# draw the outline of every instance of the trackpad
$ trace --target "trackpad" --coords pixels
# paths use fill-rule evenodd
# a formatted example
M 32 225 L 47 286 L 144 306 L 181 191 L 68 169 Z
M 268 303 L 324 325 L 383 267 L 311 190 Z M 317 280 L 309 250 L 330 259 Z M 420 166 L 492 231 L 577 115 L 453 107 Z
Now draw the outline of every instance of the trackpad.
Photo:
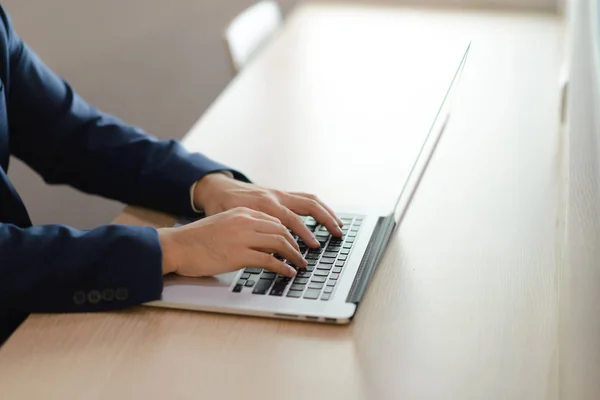
M 208 287 L 218 288 L 219 287 L 230 287 L 233 283 L 239 271 L 223 274 L 222 274 L 211 277 L 197 278 L 191 278 L 172 275 L 165 277 L 164 282 L 164 287 L 177 286 L 185 286 Z

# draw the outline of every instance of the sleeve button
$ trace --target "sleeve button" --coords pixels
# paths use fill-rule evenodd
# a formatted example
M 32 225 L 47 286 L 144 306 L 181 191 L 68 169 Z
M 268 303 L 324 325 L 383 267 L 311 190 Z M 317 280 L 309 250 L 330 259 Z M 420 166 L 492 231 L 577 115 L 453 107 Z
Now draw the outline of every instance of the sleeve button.
M 123 287 L 116 289 L 116 293 L 115 295 L 116 299 L 120 301 L 124 301 L 128 299 L 128 289 Z
M 83 305 L 86 301 L 86 296 L 85 292 L 81 291 L 76 291 L 73 296 L 73 300 L 76 305 Z
M 99 303 L 101 301 L 102 297 L 101 293 L 97 290 L 91 290 L 88 294 L 87 298 L 90 303 L 95 304 Z
M 102 299 L 105 301 L 109 302 L 114 300 L 115 296 L 115 291 L 112 289 L 104 289 L 102 295 Z

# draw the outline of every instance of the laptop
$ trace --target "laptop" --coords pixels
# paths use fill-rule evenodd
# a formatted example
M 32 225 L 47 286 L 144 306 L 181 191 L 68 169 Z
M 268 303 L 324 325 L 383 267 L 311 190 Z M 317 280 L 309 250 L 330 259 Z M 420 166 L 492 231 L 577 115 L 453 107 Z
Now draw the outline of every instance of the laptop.
M 392 210 L 384 215 L 376 215 L 346 212 L 336 214 L 344 221 L 343 238 L 332 237 L 326 229 L 310 217 L 303 218 L 306 225 L 315 235 L 322 246 L 318 249 L 310 249 L 297 238 L 302 253 L 309 263 L 306 269 L 299 269 L 296 277 L 291 279 L 259 268 L 248 268 L 207 278 L 165 277 L 162 299 L 145 304 L 150 306 L 297 320 L 339 324 L 347 324 L 351 322 L 365 294 L 387 246 L 397 230 L 434 153 L 450 115 L 451 101 L 455 95 L 470 49 L 470 42 L 464 52 L 439 108 L 408 175 L 400 188 L 400 194 Z

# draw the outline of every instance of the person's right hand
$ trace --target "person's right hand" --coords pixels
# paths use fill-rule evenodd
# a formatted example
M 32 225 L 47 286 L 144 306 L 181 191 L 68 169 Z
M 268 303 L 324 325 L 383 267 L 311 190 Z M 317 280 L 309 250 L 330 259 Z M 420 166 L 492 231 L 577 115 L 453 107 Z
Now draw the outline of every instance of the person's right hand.
M 297 244 L 287 229 L 279 220 L 264 213 L 245 208 L 236 208 L 184 226 L 175 228 L 162 228 L 158 230 L 163 253 L 163 274 L 175 273 L 186 277 L 205 277 L 238 270 L 247 267 L 263 268 L 285 276 L 292 277 L 296 275 L 295 269 L 274 257 L 271 253 L 276 254 L 290 261 L 298 267 L 305 267 L 307 262 L 301 255 Z

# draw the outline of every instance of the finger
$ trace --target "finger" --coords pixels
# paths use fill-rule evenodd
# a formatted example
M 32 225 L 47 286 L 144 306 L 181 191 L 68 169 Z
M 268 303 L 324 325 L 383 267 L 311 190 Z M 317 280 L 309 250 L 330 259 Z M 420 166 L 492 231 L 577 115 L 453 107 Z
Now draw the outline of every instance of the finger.
M 282 261 L 279 260 L 267 253 L 253 250 L 251 250 L 247 258 L 248 259 L 247 264 L 250 267 L 259 268 L 263 268 L 281 275 L 286 276 L 290 278 L 296 276 L 296 270 Z
M 279 235 L 285 238 L 290 245 L 297 251 L 300 251 L 298 244 L 285 226 L 281 222 L 275 223 L 271 221 L 263 220 L 257 220 L 254 226 L 255 231 L 264 234 L 268 234 Z
M 317 202 L 335 219 L 337 223 L 340 228 L 344 226 L 344 224 L 342 221 L 330 207 L 318 198 L 316 196 L 304 193 L 293 193 L 293 195 L 294 195 L 312 200 L 313 200 Z
M 313 234 L 304 223 L 300 217 L 285 207 L 278 203 L 275 203 L 266 210 L 270 214 L 276 216 L 280 220 L 282 224 L 286 226 L 299 236 L 302 241 L 311 247 L 316 248 L 321 246 Z
M 289 195 L 289 200 L 284 204 L 291 210 L 302 215 L 310 215 L 321 224 L 325 226 L 332 235 L 339 237 L 344 236 L 337 221 L 318 201 L 297 195 Z
M 250 247 L 256 250 L 268 253 L 275 253 L 288 260 L 296 266 L 303 269 L 308 263 L 302 256 L 298 250 L 292 246 L 290 244 L 285 238 L 277 234 L 267 234 L 260 233 L 253 235 L 250 239 Z

